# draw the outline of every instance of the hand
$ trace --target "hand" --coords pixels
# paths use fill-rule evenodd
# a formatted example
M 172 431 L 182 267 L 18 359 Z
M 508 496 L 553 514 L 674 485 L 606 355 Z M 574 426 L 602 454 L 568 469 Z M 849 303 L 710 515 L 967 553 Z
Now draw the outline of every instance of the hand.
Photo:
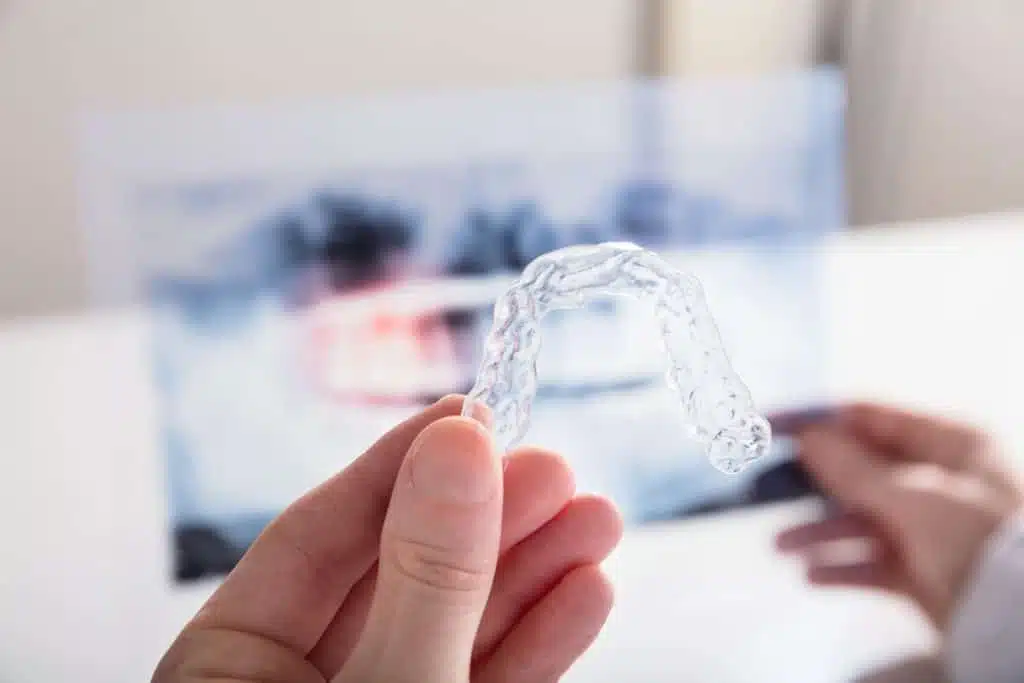
M 623 524 L 610 503 L 598 497 L 575 496 L 571 472 L 560 457 L 538 449 L 520 449 L 506 459 L 504 470 L 481 423 L 458 416 L 462 397 L 449 397 L 392 430 L 345 470 L 294 503 L 263 532 L 231 574 L 175 641 L 153 674 L 155 683 L 243 682 L 278 683 L 544 683 L 556 681 L 595 639 L 612 605 L 612 590 L 598 566 L 618 542 Z
M 870 587 L 899 592 L 913 599 L 937 627 L 945 628 L 990 535 L 1024 505 L 1021 483 L 1004 462 L 997 446 L 982 432 L 970 426 L 877 405 L 856 405 L 838 410 L 835 419 L 806 427 L 799 434 L 799 456 L 815 481 L 846 510 L 840 515 L 784 531 L 777 540 L 781 550 L 804 554 L 810 582 L 819 585 Z M 826 562 L 828 544 L 866 538 L 874 549 L 867 559 L 837 564 Z

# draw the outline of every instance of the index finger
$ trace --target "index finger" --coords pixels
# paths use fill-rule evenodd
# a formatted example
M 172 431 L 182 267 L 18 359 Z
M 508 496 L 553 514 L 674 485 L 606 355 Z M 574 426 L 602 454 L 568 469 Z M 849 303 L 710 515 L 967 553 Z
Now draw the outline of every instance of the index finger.
M 962 469 L 972 464 L 971 457 L 975 455 L 983 435 L 981 431 L 969 425 L 947 418 L 869 402 L 858 402 L 845 407 L 842 411 L 841 419 L 844 426 L 856 436 L 892 457 L 919 462 L 929 462 L 953 469 Z
M 799 457 L 811 476 L 825 491 L 846 508 L 866 514 L 873 518 L 886 517 L 899 502 L 899 492 L 894 489 L 892 477 L 892 464 L 880 458 L 860 442 L 841 430 L 828 427 L 815 427 L 807 430 L 800 437 Z
M 261 635 L 306 655 L 315 645 L 354 585 L 376 560 L 381 530 L 395 479 L 410 446 L 421 431 L 432 422 L 461 412 L 463 397 L 450 395 L 391 430 L 345 469 L 292 504 L 263 531 L 233 571 L 192 622 L 191 627 L 231 629 Z

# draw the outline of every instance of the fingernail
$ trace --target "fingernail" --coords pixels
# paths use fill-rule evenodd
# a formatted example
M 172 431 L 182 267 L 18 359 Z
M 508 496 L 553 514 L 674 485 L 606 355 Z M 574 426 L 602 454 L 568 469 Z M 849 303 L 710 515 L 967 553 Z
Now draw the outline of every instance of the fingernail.
M 464 399 L 471 401 L 472 409 L 470 417 L 489 429 L 493 426 L 493 412 L 486 404 L 476 400 L 468 399 Z
M 496 494 L 500 477 L 497 461 L 493 454 L 490 439 L 481 425 L 465 418 L 455 417 L 435 422 L 424 430 L 413 447 L 411 458 L 411 477 L 413 488 L 423 495 L 439 502 L 466 505 L 486 502 Z
M 774 539 L 774 544 L 777 551 L 787 554 L 792 554 L 798 551 L 798 544 L 795 543 L 790 535 L 783 531 L 776 535 Z

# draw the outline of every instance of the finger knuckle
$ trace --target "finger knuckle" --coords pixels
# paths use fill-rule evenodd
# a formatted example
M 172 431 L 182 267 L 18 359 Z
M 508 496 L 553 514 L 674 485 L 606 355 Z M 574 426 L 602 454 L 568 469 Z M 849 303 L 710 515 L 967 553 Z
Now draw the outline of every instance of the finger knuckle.
M 491 571 L 479 562 L 474 562 L 470 552 L 464 551 L 455 551 L 447 547 L 410 539 L 400 539 L 392 545 L 391 564 L 396 572 L 418 585 L 431 590 L 447 593 L 476 593 L 488 589 L 491 579 Z
M 371 534 L 359 528 L 346 539 L 329 543 L 318 543 L 316 539 L 309 538 L 308 525 L 302 523 L 304 511 L 297 508 L 288 519 L 283 516 L 272 522 L 264 532 L 264 538 L 272 541 L 276 553 L 287 560 L 288 565 L 296 571 L 303 581 L 318 590 L 328 590 L 337 584 L 339 574 L 352 565 L 354 557 L 358 557 L 362 548 L 372 548 L 376 541 Z

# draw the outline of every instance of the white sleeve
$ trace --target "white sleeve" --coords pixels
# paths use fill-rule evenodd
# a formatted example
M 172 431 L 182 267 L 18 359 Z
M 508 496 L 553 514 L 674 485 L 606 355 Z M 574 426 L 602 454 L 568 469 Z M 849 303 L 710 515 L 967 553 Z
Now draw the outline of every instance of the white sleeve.
M 1024 514 L 1005 523 L 988 541 L 972 581 L 966 591 L 962 602 L 951 622 L 946 644 L 946 660 L 949 673 L 955 683 L 1021 683 L 1024 679 Z

